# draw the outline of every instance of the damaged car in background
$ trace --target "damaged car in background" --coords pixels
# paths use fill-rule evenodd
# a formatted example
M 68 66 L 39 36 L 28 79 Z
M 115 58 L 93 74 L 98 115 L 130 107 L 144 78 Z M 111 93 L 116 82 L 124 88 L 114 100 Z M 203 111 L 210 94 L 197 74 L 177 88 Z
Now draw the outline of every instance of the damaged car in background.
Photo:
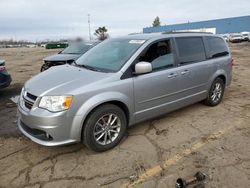
M 63 65 L 66 64 L 70 64 L 74 62 L 76 60 L 83 54 L 85 53 L 91 48 L 98 44 L 100 42 L 89 42 L 80 41 L 76 42 L 73 42 L 66 48 L 57 54 L 49 56 L 43 59 L 44 64 L 43 64 L 41 68 L 41 72 L 42 72 L 48 69 L 53 66 Z
M 9 86 L 11 82 L 12 81 L 11 76 L 7 71 L 5 66 L 5 62 L 4 60 L 0 60 L 0 89 L 5 88 Z

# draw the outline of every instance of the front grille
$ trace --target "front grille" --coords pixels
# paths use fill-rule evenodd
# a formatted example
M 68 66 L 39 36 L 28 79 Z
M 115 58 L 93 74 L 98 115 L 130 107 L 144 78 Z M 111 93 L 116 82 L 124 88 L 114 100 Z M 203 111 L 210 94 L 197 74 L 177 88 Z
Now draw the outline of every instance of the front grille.
M 29 102 L 30 101 L 25 100 L 24 104 L 26 108 L 31 109 L 33 107 L 33 103 Z
M 38 97 L 32 94 L 27 92 L 28 93 L 25 93 L 23 97 L 24 101 L 24 105 L 27 109 L 31 110 L 33 106 L 35 101 L 37 98 Z
M 37 96 L 33 95 L 29 93 L 26 94 L 28 98 L 32 99 L 34 102 L 37 98 Z

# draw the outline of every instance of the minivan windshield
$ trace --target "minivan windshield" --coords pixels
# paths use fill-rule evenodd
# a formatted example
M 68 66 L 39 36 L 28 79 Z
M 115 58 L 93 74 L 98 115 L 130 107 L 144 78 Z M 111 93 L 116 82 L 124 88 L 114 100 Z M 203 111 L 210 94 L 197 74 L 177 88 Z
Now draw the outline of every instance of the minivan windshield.
M 80 57 L 76 62 L 77 65 L 80 66 L 94 70 L 98 71 L 107 72 L 117 72 L 135 52 L 145 41 L 145 40 L 120 39 L 119 39 L 109 39 L 99 44 Z
M 73 43 L 71 44 L 60 53 L 63 54 L 82 54 L 89 50 L 93 45 L 93 43 L 87 43 L 79 42 L 75 42 L 77 43 Z

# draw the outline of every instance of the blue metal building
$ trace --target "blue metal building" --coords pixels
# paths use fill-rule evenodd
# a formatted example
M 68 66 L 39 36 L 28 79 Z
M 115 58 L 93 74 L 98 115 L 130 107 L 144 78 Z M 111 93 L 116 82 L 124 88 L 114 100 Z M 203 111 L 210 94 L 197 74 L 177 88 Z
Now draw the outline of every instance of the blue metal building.
M 188 30 L 206 28 L 215 28 L 217 34 L 232 33 L 237 33 L 245 31 L 250 31 L 250 16 L 243 16 L 239 17 L 236 17 L 221 19 L 212 20 L 195 22 L 183 23 L 181 24 L 167 25 L 156 27 L 149 27 L 143 28 L 143 33 L 163 32 L 172 31 L 184 30 Z

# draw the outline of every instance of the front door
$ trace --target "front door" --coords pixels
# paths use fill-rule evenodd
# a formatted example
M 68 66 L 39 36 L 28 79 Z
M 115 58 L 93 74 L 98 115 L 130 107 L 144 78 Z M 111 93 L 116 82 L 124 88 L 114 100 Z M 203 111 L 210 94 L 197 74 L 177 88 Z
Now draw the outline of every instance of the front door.
M 170 109 L 169 105 L 174 101 L 178 99 L 178 94 L 179 86 L 177 70 L 178 69 L 175 65 L 174 54 L 173 56 L 170 40 L 166 40 L 158 42 L 151 45 L 143 55 L 142 54 L 138 61 L 144 61 L 152 63 L 153 71 L 149 73 L 141 75 L 138 75 L 133 78 L 134 86 L 135 109 L 136 121 L 137 122 L 165 113 Z

